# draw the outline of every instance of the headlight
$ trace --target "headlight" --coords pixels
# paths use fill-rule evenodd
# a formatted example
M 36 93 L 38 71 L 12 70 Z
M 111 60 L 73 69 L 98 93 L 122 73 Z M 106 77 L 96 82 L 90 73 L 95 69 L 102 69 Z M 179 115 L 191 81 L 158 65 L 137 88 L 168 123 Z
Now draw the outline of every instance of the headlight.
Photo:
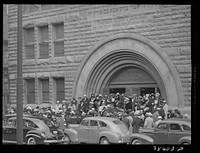
M 115 133 L 115 137 L 116 136 L 118 140 L 122 140 L 122 136 L 118 133 Z
M 45 138 L 46 136 L 44 132 L 43 133 L 42 131 L 41 136 Z
M 57 131 L 53 131 L 53 134 L 57 134 L 59 132 Z
M 128 130 L 126 133 L 127 136 L 130 136 L 131 134 Z

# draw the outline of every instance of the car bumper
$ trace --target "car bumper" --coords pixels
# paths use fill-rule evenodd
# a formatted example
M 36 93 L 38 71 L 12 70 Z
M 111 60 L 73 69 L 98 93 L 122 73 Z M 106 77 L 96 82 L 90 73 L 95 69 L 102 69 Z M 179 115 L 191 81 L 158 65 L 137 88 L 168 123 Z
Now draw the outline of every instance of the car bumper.
M 46 144 L 57 143 L 62 143 L 66 141 L 64 140 L 44 140 L 45 145 Z
M 128 137 L 122 137 L 122 139 L 117 141 L 119 142 L 117 143 L 124 144 L 129 144 L 130 140 L 130 138 Z
M 129 144 L 129 142 L 127 141 L 118 141 L 119 144 Z

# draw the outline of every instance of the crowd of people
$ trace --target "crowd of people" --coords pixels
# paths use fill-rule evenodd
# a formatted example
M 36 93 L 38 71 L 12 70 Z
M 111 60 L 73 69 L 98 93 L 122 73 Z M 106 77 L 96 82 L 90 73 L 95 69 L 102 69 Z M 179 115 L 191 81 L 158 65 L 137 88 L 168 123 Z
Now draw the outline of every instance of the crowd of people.
M 159 93 L 153 94 L 146 94 L 142 96 L 139 96 L 135 94 L 132 96 L 126 96 L 125 94 L 121 94 L 117 93 L 118 94 L 112 94 L 103 96 L 100 94 L 96 95 L 92 94 L 90 97 L 84 96 L 77 99 L 73 98 L 69 104 L 64 99 L 62 102 L 58 101 L 55 106 L 46 107 L 40 108 L 40 106 L 33 108 L 29 106 L 23 109 L 25 114 L 40 115 L 50 119 L 54 122 L 59 118 L 63 118 L 66 125 L 71 124 L 79 124 L 83 118 L 93 116 L 99 116 L 112 117 L 120 119 L 127 127 L 131 133 L 135 133 L 139 132 L 139 127 L 150 128 L 155 128 L 161 120 L 169 118 L 188 118 L 188 114 L 182 115 L 178 109 L 172 110 L 169 109 L 166 99 L 161 99 Z M 6 113 L 15 113 L 15 109 L 11 109 Z

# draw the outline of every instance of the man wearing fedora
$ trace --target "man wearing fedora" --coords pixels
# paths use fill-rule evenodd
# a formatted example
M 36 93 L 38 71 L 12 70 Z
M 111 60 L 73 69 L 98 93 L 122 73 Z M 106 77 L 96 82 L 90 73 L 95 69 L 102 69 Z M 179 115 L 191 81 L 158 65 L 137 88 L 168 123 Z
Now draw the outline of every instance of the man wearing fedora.
M 152 93 L 150 96 L 150 97 L 147 107 L 149 107 L 149 112 L 153 113 L 153 108 L 155 100 L 155 95 Z
M 161 101 L 163 102 L 163 109 L 165 113 L 165 119 L 167 119 L 167 115 L 169 108 L 167 104 L 166 100 Z
M 151 128 L 149 129 L 155 128 L 155 124 L 153 120 L 153 114 L 149 112 L 150 113 L 146 113 L 147 117 L 145 120 L 144 124 L 144 128 Z
M 162 120 L 162 116 L 158 116 L 157 120 L 155 122 L 155 127 L 157 127 L 157 126 Z
M 133 132 L 134 133 L 139 133 L 139 129 L 142 125 L 142 119 L 138 116 L 140 116 L 140 111 L 135 111 L 132 124 Z

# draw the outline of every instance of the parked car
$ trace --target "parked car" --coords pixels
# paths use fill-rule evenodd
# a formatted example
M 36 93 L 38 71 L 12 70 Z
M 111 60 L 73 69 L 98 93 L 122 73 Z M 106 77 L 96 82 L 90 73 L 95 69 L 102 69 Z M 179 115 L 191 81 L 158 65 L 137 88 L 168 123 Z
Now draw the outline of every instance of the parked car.
M 68 142 L 68 137 L 66 136 L 65 135 L 63 131 L 56 129 L 58 130 L 51 131 L 50 129 L 42 120 L 34 118 L 27 117 L 23 117 L 23 137 L 24 143 L 29 145 L 32 144 L 47 144 L 58 143 L 56 144 Z M 17 121 L 16 123 L 17 119 L 16 117 L 12 117 L 8 119 L 8 121 L 3 126 L 3 143 L 16 143 L 16 139 Z
M 4 114 L 3 117 L 3 123 L 6 123 L 7 122 L 9 118 L 14 117 L 18 116 L 17 115 L 16 112 L 15 114 Z M 24 117 L 28 117 L 33 115 L 27 114 L 23 114 Z
M 130 136 L 130 133 L 124 123 L 122 122 L 118 119 L 110 117 L 87 117 L 82 120 L 80 124 L 74 125 L 75 124 L 69 125 L 70 128 L 64 130 L 72 135 L 69 137 L 71 141 L 71 136 L 72 136 L 74 140 L 78 141 L 80 143 L 104 144 L 116 143 L 135 144 L 153 144 L 153 139 L 150 137 L 146 135 L 142 134 L 131 134 Z
M 191 120 L 187 119 L 177 119 L 173 118 L 175 119 L 170 119 L 162 120 L 155 129 L 147 129 L 141 128 L 139 132 L 144 133 L 148 135 L 154 139 L 154 143 L 157 144 L 191 144 Z

